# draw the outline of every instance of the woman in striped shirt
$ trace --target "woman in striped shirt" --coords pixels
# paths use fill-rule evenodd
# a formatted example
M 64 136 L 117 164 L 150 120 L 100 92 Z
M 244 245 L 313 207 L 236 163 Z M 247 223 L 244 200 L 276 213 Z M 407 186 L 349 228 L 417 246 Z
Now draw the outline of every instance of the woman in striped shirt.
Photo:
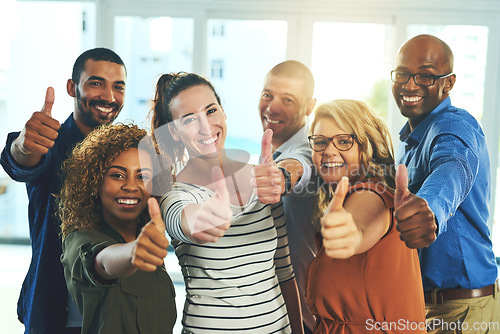
M 182 322 L 184 333 L 292 333 L 303 333 L 302 323 L 295 279 L 289 256 L 288 244 L 282 204 L 266 205 L 259 202 L 251 187 L 252 165 L 229 158 L 224 148 L 226 133 L 226 116 L 220 104 L 220 99 L 209 81 L 196 74 L 179 73 L 162 75 L 157 84 L 153 113 L 153 126 L 155 138 L 161 151 L 173 158 L 176 168 L 172 169 L 174 183 L 171 190 L 164 195 L 161 201 L 161 208 L 184 278 L 187 292 Z M 177 174 L 180 165 L 183 169 Z

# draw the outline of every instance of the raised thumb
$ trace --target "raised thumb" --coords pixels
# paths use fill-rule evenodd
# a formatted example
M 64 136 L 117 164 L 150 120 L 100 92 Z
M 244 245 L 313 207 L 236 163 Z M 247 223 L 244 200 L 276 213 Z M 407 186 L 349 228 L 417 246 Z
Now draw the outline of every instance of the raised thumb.
M 406 167 L 404 164 L 400 164 L 396 172 L 396 187 L 394 196 L 394 200 L 395 208 L 397 208 L 403 204 L 406 200 L 410 192 L 408 189 L 408 172 Z
M 349 180 L 347 176 L 343 176 L 339 182 L 336 188 L 335 193 L 333 198 L 329 204 L 325 213 L 325 215 L 331 212 L 344 210 L 343 209 L 343 204 L 345 200 L 345 198 L 349 188 Z
M 41 110 L 42 113 L 48 116 L 52 117 L 51 113 L 53 104 L 54 104 L 55 96 L 54 90 L 52 87 L 48 87 L 46 93 L 44 104 Z
M 165 233 L 165 224 L 162 218 L 161 213 L 159 206 L 159 205 L 156 199 L 152 197 L 151 196 L 148 200 L 148 209 L 151 220 L 156 227 L 157 227 L 160 232 Z
M 270 129 L 268 129 L 264 132 L 261 143 L 261 148 L 260 163 L 263 164 L 271 161 L 272 159 L 272 141 L 273 131 Z
M 222 169 L 218 166 L 214 166 L 212 169 L 212 180 L 214 184 L 215 188 L 215 194 L 218 198 L 224 202 L 230 203 L 229 202 L 229 193 L 227 189 L 226 183 Z

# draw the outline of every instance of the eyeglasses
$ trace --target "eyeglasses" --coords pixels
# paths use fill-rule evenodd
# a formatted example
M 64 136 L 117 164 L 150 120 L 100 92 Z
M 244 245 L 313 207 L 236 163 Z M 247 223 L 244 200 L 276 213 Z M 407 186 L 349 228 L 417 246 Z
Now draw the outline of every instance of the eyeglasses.
M 396 83 L 402 84 L 406 84 L 412 77 L 416 85 L 423 86 L 430 86 L 434 85 L 435 81 L 438 79 L 445 78 L 449 76 L 453 75 L 453 73 L 443 75 L 423 74 L 413 74 L 393 70 L 391 73 L 391 80 Z
M 336 148 L 340 151 L 347 151 L 351 149 L 354 143 L 354 139 L 356 139 L 356 135 L 352 134 L 340 134 L 332 137 L 328 137 L 320 135 L 314 135 L 308 137 L 310 146 L 314 151 L 319 152 L 324 151 L 328 146 L 332 142 L 335 148 Z

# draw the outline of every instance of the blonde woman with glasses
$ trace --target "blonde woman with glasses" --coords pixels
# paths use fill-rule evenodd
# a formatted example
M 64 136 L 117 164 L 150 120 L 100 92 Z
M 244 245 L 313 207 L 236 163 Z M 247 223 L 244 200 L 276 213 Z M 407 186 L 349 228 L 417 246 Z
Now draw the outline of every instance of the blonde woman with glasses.
M 395 178 L 393 151 L 388 129 L 365 103 L 353 100 L 336 100 L 318 105 L 309 138 L 314 167 L 322 185 L 318 197 L 317 213 L 313 222 L 321 225 L 321 232 L 317 234 L 318 254 L 309 267 L 307 286 L 308 305 L 317 319 L 313 333 L 426 333 L 423 295 L 417 251 L 410 249 L 400 240 L 393 217 Z

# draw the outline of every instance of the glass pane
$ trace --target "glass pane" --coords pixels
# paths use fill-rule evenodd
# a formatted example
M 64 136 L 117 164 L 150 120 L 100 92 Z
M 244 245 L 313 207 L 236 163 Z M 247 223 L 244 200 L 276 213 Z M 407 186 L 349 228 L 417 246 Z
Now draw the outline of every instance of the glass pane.
M 190 18 L 152 17 L 149 18 L 116 16 L 114 23 L 115 34 L 114 49 L 123 60 L 127 68 L 127 77 L 126 100 L 124 107 L 117 120 L 123 122 L 132 120 L 135 124 L 149 128 L 150 124 L 145 122 L 151 107 L 151 100 L 154 94 L 154 89 L 159 76 L 165 73 L 185 71 L 189 73 L 192 69 L 193 57 L 193 42 L 194 20 Z
M 208 20 L 207 29 L 207 74 L 220 96 L 227 118 L 228 135 L 226 141 L 226 147 L 244 149 L 254 156 L 260 154 L 260 143 L 262 128 L 258 111 L 258 104 L 265 75 L 273 66 L 286 59 L 287 25 L 286 21 L 224 20 Z
M 448 44 L 454 53 L 454 72 L 457 77 L 456 83 L 450 94 L 453 104 L 467 110 L 480 121 L 483 111 L 484 79 L 485 75 L 488 33 L 488 28 L 484 26 L 474 26 L 452 25 L 443 26 L 429 25 L 409 25 L 407 29 L 407 37 L 409 38 L 421 34 L 430 34 L 440 38 Z
M 315 95 L 319 102 L 345 98 L 361 100 L 366 102 L 376 109 L 385 120 L 387 116 L 390 88 L 390 80 L 389 73 L 391 72 L 394 55 L 386 53 L 388 41 L 392 38 L 393 29 L 390 25 L 359 23 L 315 22 L 313 28 L 312 70 L 316 83 Z M 364 41 L 359 44 L 355 41 Z
M 0 50 L 0 120 L 0 138 L 3 146 L 8 132 L 20 131 L 33 112 L 39 110 L 43 104 L 46 89 L 49 85 L 54 87 L 56 100 L 51 115 L 62 123 L 73 109 L 73 99 L 66 94 L 66 83 L 71 74 L 74 61 L 83 50 L 95 46 L 95 33 L 94 24 L 88 23 L 95 21 L 95 4 L 74 2 L 8 1 L 2 4 L 0 12 Z M 28 238 L 27 198 L 25 184 L 12 181 L 0 167 L 0 238 Z

